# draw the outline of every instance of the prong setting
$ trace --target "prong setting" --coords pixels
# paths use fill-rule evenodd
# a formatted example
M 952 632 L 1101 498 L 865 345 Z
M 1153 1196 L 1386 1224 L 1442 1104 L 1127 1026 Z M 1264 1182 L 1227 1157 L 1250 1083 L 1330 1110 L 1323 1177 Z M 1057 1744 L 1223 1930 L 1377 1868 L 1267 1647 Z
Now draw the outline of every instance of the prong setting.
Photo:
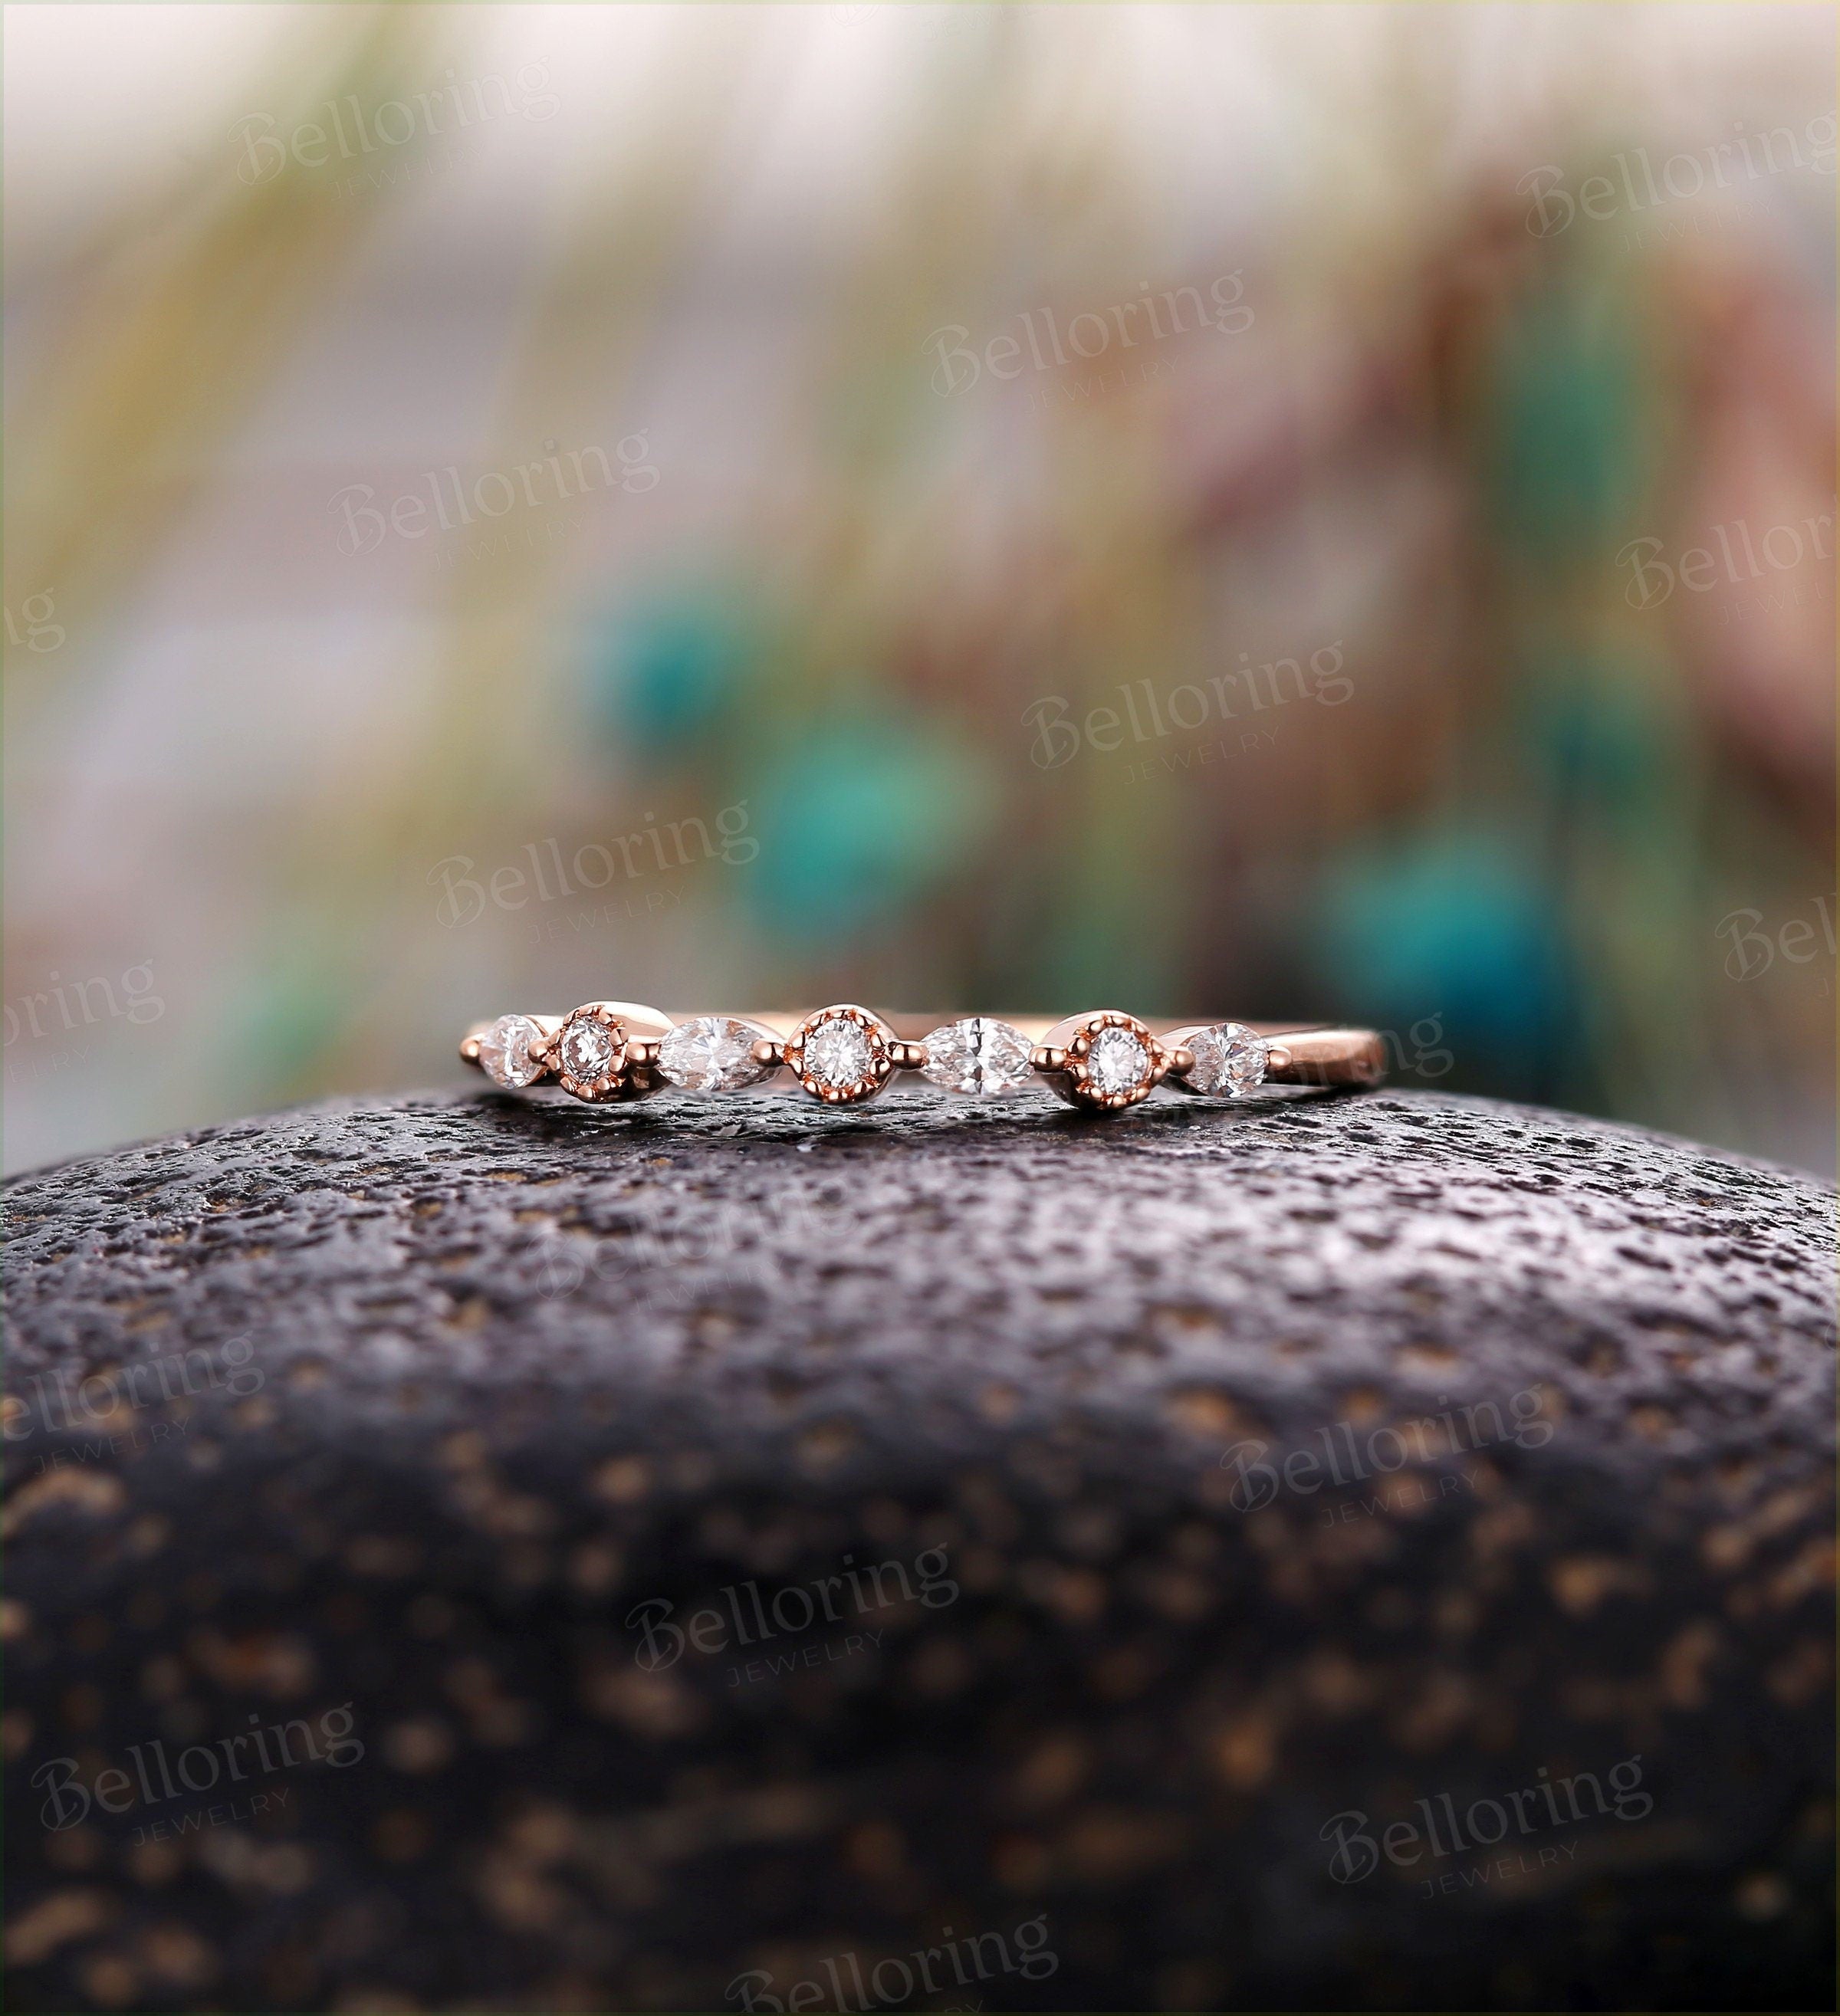
M 658 1045 L 657 1075 L 666 1082 L 697 1094 L 722 1094 L 742 1090 L 769 1077 L 780 1064 L 780 1046 L 770 1029 L 758 1023 L 733 1016 L 691 1017 L 675 1024 Z
M 973 1016 L 934 1028 L 924 1040 L 924 1061 L 919 1067 L 930 1081 L 952 1093 L 978 1100 L 1004 1099 L 1030 1087 L 1034 1074 L 1033 1052 L 1026 1038 L 1011 1024 L 993 1017 Z
M 475 1060 L 492 1082 L 504 1089 L 525 1089 L 541 1078 L 549 1067 L 546 1053 L 547 1032 L 535 1017 L 516 1013 L 502 1016 L 477 1035 Z
M 1276 1049 L 1250 1026 L 1233 1021 L 1172 1031 L 1165 1039 L 1172 1049 L 1171 1079 L 1183 1092 L 1207 1097 L 1240 1099 L 1257 1090 L 1264 1082 L 1275 1060 Z M 1174 1055 L 1179 1048 L 1186 1060 L 1177 1064 Z

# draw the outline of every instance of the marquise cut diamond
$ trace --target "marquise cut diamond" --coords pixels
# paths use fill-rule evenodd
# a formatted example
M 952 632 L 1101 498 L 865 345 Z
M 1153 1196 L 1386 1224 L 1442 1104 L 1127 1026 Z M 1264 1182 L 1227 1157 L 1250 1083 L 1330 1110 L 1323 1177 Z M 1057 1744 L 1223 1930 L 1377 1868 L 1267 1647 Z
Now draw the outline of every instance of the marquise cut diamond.
M 1010 1024 L 985 1017 L 969 1017 L 932 1031 L 925 1039 L 927 1059 L 921 1075 L 949 1091 L 977 1096 L 1002 1096 L 1024 1089 L 1033 1082 L 1029 1042 Z
M 753 1056 L 753 1046 L 769 1032 L 733 1017 L 697 1017 L 677 1024 L 661 1039 L 657 1059 L 657 1071 L 668 1081 L 682 1088 L 703 1093 L 726 1092 L 753 1085 L 766 1075 L 771 1067 L 761 1063 Z
M 1229 1021 L 1200 1031 L 1187 1042 L 1195 1057 L 1194 1066 L 1184 1075 L 1183 1082 L 1203 1094 L 1232 1098 L 1245 1096 L 1264 1082 L 1268 1067 L 1269 1047 L 1266 1040 L 1247 1025 Z
M 513 1014 L 500 1017 L 479 1040 L 479 1062 L 489 1078 L 503 1087 L 524 1087 L 533 1083 L 542 1071 L 542 1064 L 531 1055 L 532 1046 L 541 1042 L 542 1031 L 530 1017 Z

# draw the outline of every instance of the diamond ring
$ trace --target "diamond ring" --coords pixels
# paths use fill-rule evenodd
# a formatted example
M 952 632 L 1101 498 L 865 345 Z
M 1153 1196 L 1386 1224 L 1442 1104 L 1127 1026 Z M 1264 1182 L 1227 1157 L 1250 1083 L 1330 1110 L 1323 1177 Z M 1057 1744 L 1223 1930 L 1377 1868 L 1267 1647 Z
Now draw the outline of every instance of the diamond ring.
M 1119 1010 L 1090 1010 L 1053 1023 L 1040 1017 L 887 1018 L 855 1004 L 836 1004 L 807 1013 L 676 1016 L 637 1004 L 597 1000 L 562 1015 L 511 1013 L 474 1027 L 459 1045 L 460 1057 L 502 1087 L 523 1088 L 552 1078 L 569 1095 L 590 1103 L 643 1098 L 668 1085 L 705 1094 L 740 1091 L 787 1071 L 808 1096 L 831 1105 L 859 1104 L 883 1091 L 896 1072 L 915 1072 L 948 1091 L 980 1098 L 1002 1097 L 1040 1085 L 1078 1108 L 1108 1114 L 1142 1102 L 1161 1084 L 1197 1096 L 1240 1099 L 1266 1084 L 1372 1085 L 1385 1075 L 1385 1044 L 1378 1033 L 1363 1029 L 1190 1021 L 1155 1031 L 1147 1021 Z

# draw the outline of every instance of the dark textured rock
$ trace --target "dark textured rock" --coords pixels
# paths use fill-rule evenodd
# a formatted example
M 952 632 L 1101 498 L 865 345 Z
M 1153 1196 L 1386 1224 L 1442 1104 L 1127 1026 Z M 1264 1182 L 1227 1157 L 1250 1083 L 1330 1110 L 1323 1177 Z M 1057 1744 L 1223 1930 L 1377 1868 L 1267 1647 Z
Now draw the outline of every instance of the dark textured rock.
M 1833 1251 L 1830 1196 L 1799 1176 L 1555 1114 L 1385 1093 L 1224 1110 L 1162 1102 L 1114 1123 L 913 1097 L 852 1118 L 780 1097 L 599 1111 L 470 1096 L 329 1106 L 130 1150 L 20 1180 L 10 1188 L 8 1737 L 12 2006 L 28 2008 L 769 2007 L 801 1978 L 848 2003 L 1001 2007 L 1817 2007 L 1831 1990 Z

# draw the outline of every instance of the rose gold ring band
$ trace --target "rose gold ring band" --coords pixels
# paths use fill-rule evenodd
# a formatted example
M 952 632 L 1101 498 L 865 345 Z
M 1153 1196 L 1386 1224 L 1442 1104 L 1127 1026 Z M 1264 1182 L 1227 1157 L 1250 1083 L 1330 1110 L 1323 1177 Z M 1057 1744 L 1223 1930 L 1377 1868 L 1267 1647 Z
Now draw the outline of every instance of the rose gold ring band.
M 1385 1075 L 1385 1046 L 1378 1034 L 1365 1029 L 1197 1021 L 1153 1025 L 1120 1010 L 1093 1010 L 1065 1017 L 883 1016 L 848 1003 L 808 1011 L 715 1015 L 675 1014 L 628 1002 L 595 1001 L 562 1014 L 511 1013 L 472 1028 L 459 1045 L 460 1057 L 503 1087 L 523 1088 L 552 1078 L 570 1096 L 592 1103 L 639 1099 L 668 1086 L 714 1094 L 742 1090 L 787 1069 L 808 1096 L 832 1105 L 861 1103 L 883 1090 L 897 1071 L 916 1072 L 946 1090 L 980 1098 L 1006 1096 L 1038 1083 L 1079 1108 L 1109 1113 L 1143 1101 L 1161 1084 L 1201 1097 L 1241 1098 L 1266 1083 L 1323 1086 L 1374 1085 Z

